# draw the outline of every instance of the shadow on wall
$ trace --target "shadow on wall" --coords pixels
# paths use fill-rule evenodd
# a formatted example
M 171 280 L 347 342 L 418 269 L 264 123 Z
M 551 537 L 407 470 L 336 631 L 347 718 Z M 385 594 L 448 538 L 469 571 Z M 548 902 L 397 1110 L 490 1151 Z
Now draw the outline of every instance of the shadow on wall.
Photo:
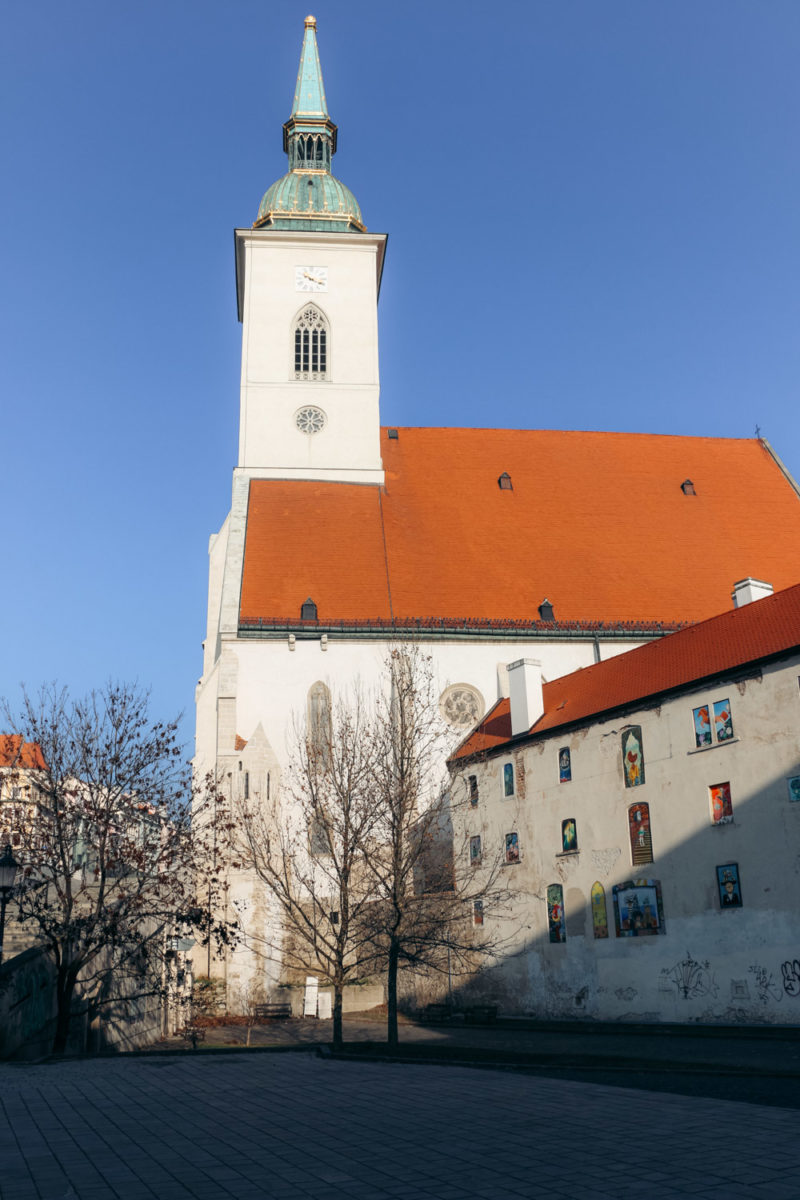
M 51 1050 L 56 1022 L 55 967 L 46 950 L 34 947 L 0 964 L 0 1059 L 31 1059 L 46 1056 Z M 159 996 L 135 997 L 132 980 L 115 994 L 108 988 L 99 1005 L 90 1003 L 78 987 L 73 1005 L 67 1053 L 73 1054 L 137 1048 L 154 1041 L 161 1033 L 161 1001 Z
M 612 1021 L 790 1024 L 800 1023 L 800 907 L 797 902 L 800 835 L 800 803 L 791 801 L 786 777 L 781 774 L 745 799 L 733 797 L 730 818 L 714 825 L 710 808 L 707 826 L 667 851 L 659 850 L 659 818 L 669 801 L 668 789 L 643 786 L 627 790 L 613 818 L 626 828 L 629 810 L 639 798 L 649 806 L 652 862 L 632 864 L 633 849 L 581 845 L 580 819 L 577 830 L 578 849 L 565 855 L 561 845 L 554 846 L 550 868 L 540 842 L 536 852 L 543 874 L 515 903 L 514 914 L 523 931 L 504 955 L 469 977 L 453 978 L 451 994 L 454 1004 L 496 1004 L 503 1015 Z M 440 975 L 414 976 L 408 971 L 403 980 L 404 1003 L 418 1006 L 448 999 L 448 980 Z M 536 808 L 528 820 L 529 835 L 536 839 Z M 574 805 L 565 793 L 564 818 Z M 494 920 L 487 908 L 484 922 Z

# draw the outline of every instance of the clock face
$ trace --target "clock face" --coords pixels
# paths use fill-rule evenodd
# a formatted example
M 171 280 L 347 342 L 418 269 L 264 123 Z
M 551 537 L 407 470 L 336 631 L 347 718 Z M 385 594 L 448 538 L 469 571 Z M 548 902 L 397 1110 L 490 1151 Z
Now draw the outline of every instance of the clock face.
M 324 292 L 328 290 L 328 268 L 323 266 L 295 266 L 295 290 L 303 292 Z

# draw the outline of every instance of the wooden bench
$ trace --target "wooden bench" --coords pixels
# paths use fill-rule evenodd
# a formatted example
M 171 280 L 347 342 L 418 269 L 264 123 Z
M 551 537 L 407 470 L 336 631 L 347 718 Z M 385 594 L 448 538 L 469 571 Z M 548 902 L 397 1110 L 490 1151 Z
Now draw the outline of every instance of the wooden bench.
M 443 1003 L 432 1003 L 425 1006 L 421 1014 L 421 1021 L 431 1023 L 442 1023 L 450 1021 L 455 1011 L 451 1005 Z
M 257 1020 L 270 1020 L 292 1018 L 292 1008 L 291 1003 L 285 1002 L 275 1002 L 271 1003 L 260 1004 L 255 1006 L 255 1015 Z
M 490 1025 L 496 1023 L 498 1012 L 498 1006 L 494 1005 L 474 1005 L 464 1008 L 464 1019 L 466 1024 L 479 1025 Z

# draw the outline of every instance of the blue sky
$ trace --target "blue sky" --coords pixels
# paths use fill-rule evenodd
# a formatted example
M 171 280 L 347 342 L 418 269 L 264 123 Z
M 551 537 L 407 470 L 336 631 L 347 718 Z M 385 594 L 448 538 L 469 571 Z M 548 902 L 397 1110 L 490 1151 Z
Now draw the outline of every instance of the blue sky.
M 368 227 L 391 235 L 380 306 L 383 423 L 627 430 L 750 437 L 757 426 L 800 478 L 800 271 L 798 121 L 800 117 L 800 7 L 795 0 L 531 0 L 516 2 L 314 0 L 328 104 L 341 133 L 334 171 L 357 195 Z M 4 631 L 0 694 L 57 678 L 79 692 L 112 676 L 150 685 L 159 715 L 185 710 L 188 738 L 205 620 L 208 538 L 227 513 L 237 441 L 240 332 L 235 309 L 232 229 L 253 222 L 262 193 L 285 169 L 280 126 L 289 114 L 307 8 L 282 0 L 142 0 L 112 5 L 105 0 L 5 0 L 0 65 L 5 181 L 0 198 L 3 435 L 2 508 L 7 544 L 0 597 Z

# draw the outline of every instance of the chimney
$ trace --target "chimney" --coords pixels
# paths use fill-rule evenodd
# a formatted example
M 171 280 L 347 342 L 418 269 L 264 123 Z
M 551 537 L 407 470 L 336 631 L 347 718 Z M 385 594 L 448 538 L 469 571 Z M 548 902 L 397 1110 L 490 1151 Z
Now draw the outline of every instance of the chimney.
M 740 608 L 751 602 L 765 597 L 773 593 L 773 586 L 769 583 L 755 579 L 748 576 L 746 579 L 736 582 L 732 594 L 733 603 L 735 608 Z
M 531 727 L 543 714 L 542 678 L 541 663 L 537 660 L 525 658 L 508 664 L 508 671 L 512 737 L 528 732 Z

